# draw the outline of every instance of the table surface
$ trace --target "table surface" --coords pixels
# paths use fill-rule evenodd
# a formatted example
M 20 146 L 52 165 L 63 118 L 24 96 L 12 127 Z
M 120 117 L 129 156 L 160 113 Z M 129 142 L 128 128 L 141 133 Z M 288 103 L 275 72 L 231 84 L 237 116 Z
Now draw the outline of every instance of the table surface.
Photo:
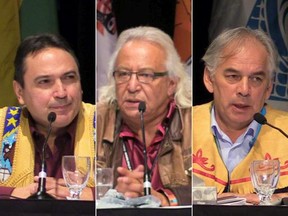
M 283 205 L 271 206 L 262 206 L 244 205 L 240 206 L 218 205 L 193 205 L 192 209 L 193 213 L 193 216 L 225 216 L 247 216 L 259 216 L 278 216 L 287 215 L 288 211 L 288 206 Z
M 97 214 L 97 216 L 191 216 L 192 214 L 192 208 L 190 207 L 186 207 L 184 208 L 127 208 L 107 209 L 98 209 L 96 210 Z
M 33 200 L 11 199 L 0 199 L 0 215 L 7 216 L 5 215 L 12 216 L 22 215 L 29 216 L 27 215 L 40 216 L 51 216 L 49 215 L 58 216 L 71 216 L 75 215 L 84 216 L 95 216 L 95 201 L 81 201 L 59 200 Z
M 43 215 L 48 216 L 72 216 L 76 215 L 83 216 L 94 216 L 95 214 L 98 216 L 152 216 L 192 216 L 224 216 L 239 216 L 247 215 L 260 216 L 268 216 L 287 215 L 288 211 L 288 205 L 268 206 L 254 206 L 250 205 L 242 206 L 216 205 L 193 205 L 192 208 L 188 206 L 175 208 L 122 208 L 106 209 L 95 209 L 95 201 L 80 201 L 58 200 L 40 200 L 0 199 L 0 215 L 6 216 L 4 215 L 13 216 L 22 215 L 29 216 L 27 215 L 39 216 Z
M 95 201 L 82 201 L 60 200 L 33 200 L 11 199 L 0 199 L 0 216 L 16 216 L 20 215 L 31 216 L 68 216 L 95 216 L 93 215 L 102 216 L 140 216 L 179 216 L 191 216 L 191 206 L 180 207 L 176 208 L 124 208 L 102 209 L 95 209 Z

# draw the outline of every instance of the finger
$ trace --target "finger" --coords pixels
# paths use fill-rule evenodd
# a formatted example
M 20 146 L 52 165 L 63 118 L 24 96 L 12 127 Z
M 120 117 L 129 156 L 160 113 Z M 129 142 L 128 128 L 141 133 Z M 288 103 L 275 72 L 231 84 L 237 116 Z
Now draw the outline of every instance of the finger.
M 46 182 L 56 183 L 57 179 L 52 177 L 46 177 Z
M 62 186 L 66 187 L 66 184 L 64 179 L 62 178 L 58 179 L 57 180 L 57 184 Z
M 48 190 L 47 189 L 47 193 L 48 193 L 58 198 L 59 199 L 66 199 L 67 196 L 69 196 L 69 189 L 67 187 L 57 186 L 58 187 Z
M 118 177 L 117 182 L 118 183 L 128 185 L 141 185 L 139 186 L 143 187 L 143 182 L 137 179 L 132 178 L 128 177 Z
M 57 185 L 56 181 L 48 180 L 48 182 L 46 178 L 46 190 L 50 190 L 53 189 L 57 187 Z
M 142 165 L 138 165 L 135 170 L 136 171 L 140 172 L 144 172 L 144 166 Z
M 116 190 L 119 192 L 125 193 L 126 192 L 136 192 L 138 194 L 142 194 L 143 192 L 143 183 L 131 178 L 127 177 L 119 177 L 117 180 Z
M 58 199 L 63 200 L 67 198 L 62 196 L 57 196 L 57 194 L 55 190 L 56 189 L 51 189 L 53 190 L 47 190 L 46 192 L 50 195 L 56 199 Z
M 125 176 L 129 174 L 129 172 L 132 172 L 127 169 L 123 167 L 119 167 L 118 166 L 117 171 L 120 175 Z
M 118 177 L 117 180 L 118 183 L 122 183 L 127 184 L 127 185 L 132 183 L 134 181 L 138 181 L 135 179 L 130 177 L 124 176 L 120 177 Z
M 122 194 L 126 197 L 132 198 L 137 197 L 139 197 L 143 195 L 143 187 L 139 186 L 139 183 L 138 185 L 136 184 L 131 184 L 129 185 L 124 183 L 121 183 L 117 184 L 115 188 L 118 191 L 116 192 L 124 193 Z
M 136 169 L 132 171 L 129 170 L 123 167 L 118 167 L 117 170 L 120 175 L 121 176 L 125 176 L 137 179 L 142 179 L 144 175 L 144 172 L 143 171 L 139 171 Z M 141 168 L 138 168 L 137 166 L 137 168 L 141 170 Z
M 129 190 L 127 191 L 134 192 L 135 192 L 140 195 L 144 192 L 143 185 L 142 183 L 132 183 L 130 184 L 129 184 L 127 189 Z
M 30 193 L 31 195 L 37 192 L 38 188 L 38 183 L 32 183 L 29 187 Z

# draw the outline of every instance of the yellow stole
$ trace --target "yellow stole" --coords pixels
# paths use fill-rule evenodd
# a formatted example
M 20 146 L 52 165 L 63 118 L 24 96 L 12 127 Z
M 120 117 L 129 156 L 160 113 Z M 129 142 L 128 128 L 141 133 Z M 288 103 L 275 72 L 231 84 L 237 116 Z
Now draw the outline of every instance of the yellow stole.
M 20 123 L 18 129 L 13 160 L 13 167 L 11 175 L 6 181 L 0 182 L 0 186 L 20 187 L 25 186 L 33 182 L 34 172 L 34 166 L 35 150 L 33 140 L 31 136 L 27 115 L 27 110 L 23 109 L 20 119 Z M 95 106 L 90 104 L 82 103 L 82 108 L 79 113 L 76 132 L 75 141 L 75 155 L 88 156 L 94 161 L 95 155 L 95 142 L 94 138 L 95 132 L 95 121 L 94 117 L 95 113 Z M 0 109 L 0 131 L 4 131 L 4 122 L 6 115 L 7 107 Z M 87 186 L 92 187 L 95 185 L 94 178 L 94 173 L 91 173 Z M 2 149 L 2 145 L 3 135 L 0 138 L 0 149 Z
M 263 125 L 256 141 L 248 154 L 234 169 L 230 175 L 230 180 L 228 177 L 228 172 L 222 160 L 217 148 L 211 129 L 210 111 L 211 103 L 209 103 L 202 105 L 193 107 L 193 173 L 204 181 L 207 186 L 217 186 L 217 193 L 222 193 L 229 182 L 231 192 L 243 194 L 255 192 L 251 182 L 249 170 L 250 163 L 254 160 L 261 159 L 279 159 L 281 166 L 279 183 L 278 184 L 277 189 L 288 187 L 288 139 L 283 136 L 282 134 L 266 125 Z M 267 112 L 266 117 L 269 123 L 283 129 L 287 128 L 288 118 L 288 113 L 270 108 L 268 105 L 266 108 Z

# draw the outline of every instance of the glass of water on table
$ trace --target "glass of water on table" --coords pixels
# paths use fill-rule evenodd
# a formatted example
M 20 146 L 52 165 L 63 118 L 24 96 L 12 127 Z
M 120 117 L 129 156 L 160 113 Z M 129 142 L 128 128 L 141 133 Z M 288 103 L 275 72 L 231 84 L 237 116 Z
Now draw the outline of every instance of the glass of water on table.
M 100 167 L 96 168 L 96 199 L 98 200 L 102 198 L 110 188 L 111 190 L 113 186 L 113 169 L 111 168 L 98 168 Z

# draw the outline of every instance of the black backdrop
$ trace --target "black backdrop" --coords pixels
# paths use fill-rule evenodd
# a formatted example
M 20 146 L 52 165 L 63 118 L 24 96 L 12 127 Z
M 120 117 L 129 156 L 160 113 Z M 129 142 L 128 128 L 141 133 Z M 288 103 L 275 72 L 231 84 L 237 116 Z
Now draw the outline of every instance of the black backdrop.
M 193 31 L 192 29 L 193 35 L 193 92 L 193 105 L 196 105 L 208 102 L 213 99 L 212 95 L 206 89 L 203 83 L 203 75 L 204 65 L 201 60 L 209 44 L 208 39 L 208 28 L 210 20 L 211 13 L 213 0 L 194 0 L 193 5 Z
M 119 33 L 128 28 L 137 26 L 142 25 L 147 25 L 157 27 L 162 30 L 168 34 L 173 38 L 174 28 L 175 12 L 176 4 L 177 0 L 112 0 L 112 6 L 115 15 L 118 34 Z
M 83 90 L 83 101 L 95 104 L 95 0 L 58 0 L 58 10 L 59 28 L 59 32 L 69 43 L 72 47 L 75 53 L 79 60 L 81 77 L 81 81 Z
M 96 22 L 95 17 L 95 13 L 96 9 L 95 0 L 58 0 L 58 7 L 59 29 L 60 33 L 70 44 L 79 60 L 81 77 L 82 78 L 83 98 L 85 102 L 95 103 L 95 55 L 97 52 L 97 44 L 95 49 L 95 26 Z M 116 17 L 117 31 L 119 33 L 128 28 L 141 25 L 148 25 L 157 27 L 168 33 L 172 38 L 174 31 L 174 24 L 176 0 L 112 0 L 112 7 Z
M 95 0 L 58 0 L 58 6 L 59 26 L 60 34 L 66 38 L 71 45 L 79 59 L 82 80 L 83 98 L 85 102 L 95 103 L 95 22 Z M 112 0 L 112 6 L 115 14 L 118 34 L 130 27 L 141 25 L 149 25 L 157 27 L 168 33 L 172 38 L 174 31 L 174 27 L 175 7 L 177 0 Z M 202 78 L 203 74 L 203 65 L 201 59 L 208 45 L 208 28 L 213 0 L 193 0 L 193 28 L 192 30 L 193 38 L 193 104 L 195 105 L 210 101 L 212 99 L 212 95 L 208 93 L 203 84 Z

